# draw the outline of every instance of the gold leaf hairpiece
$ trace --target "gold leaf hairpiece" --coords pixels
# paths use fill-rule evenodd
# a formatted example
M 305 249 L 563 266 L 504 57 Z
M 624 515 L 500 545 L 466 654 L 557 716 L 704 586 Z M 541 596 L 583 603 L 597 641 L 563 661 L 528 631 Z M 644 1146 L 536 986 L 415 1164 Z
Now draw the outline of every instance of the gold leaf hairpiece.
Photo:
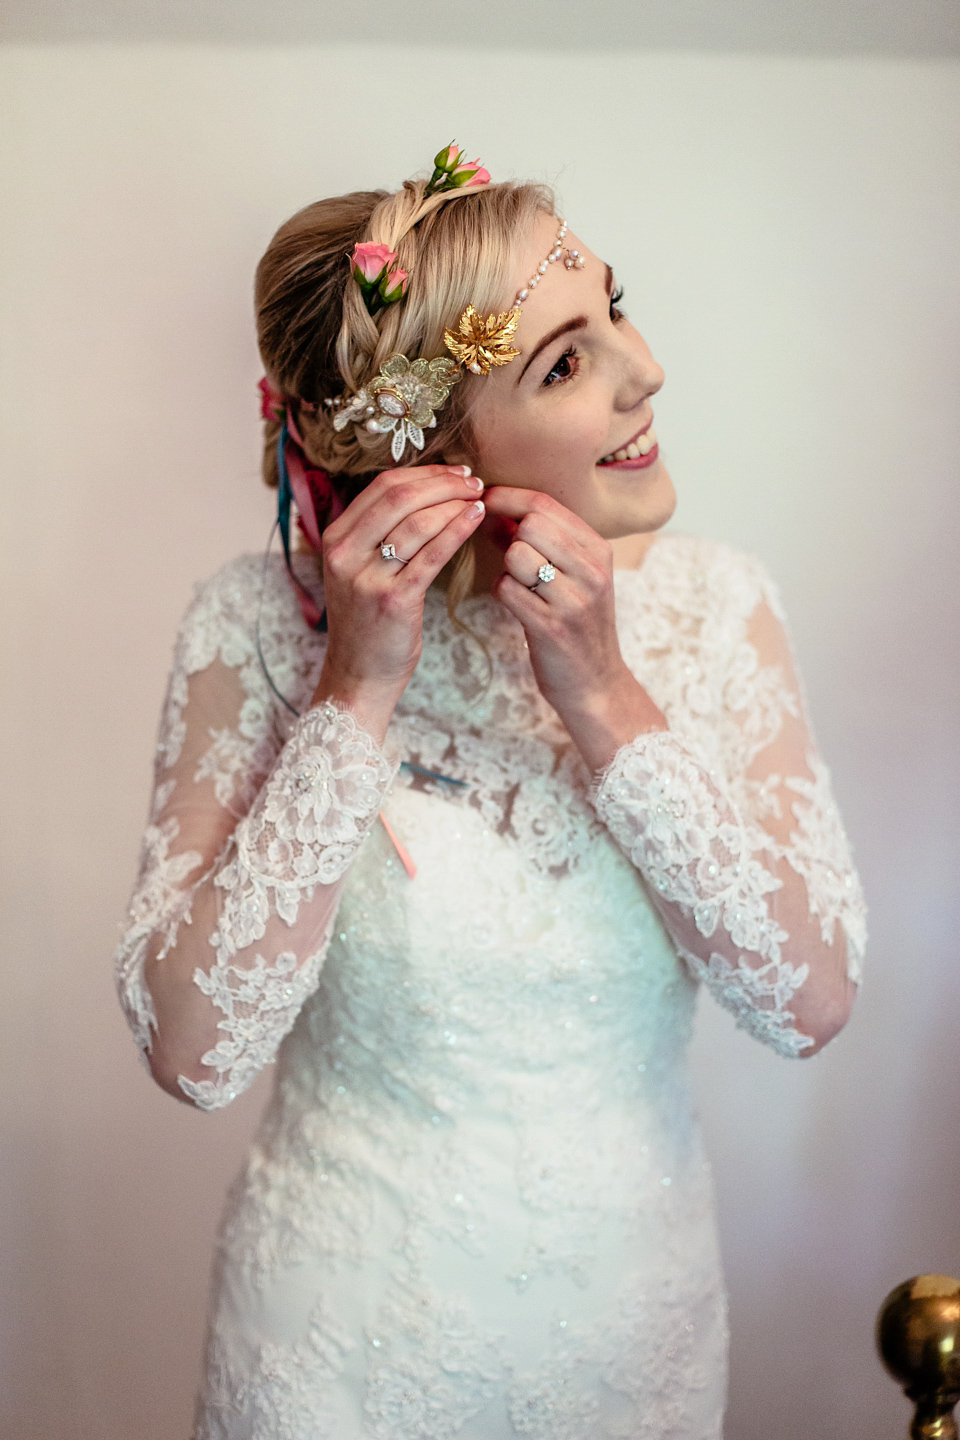
M 445 345 L 456 361 L 474 374 L 487 375 L 492 368 L 505 365 L 521 353 L 509 344 L 515 334 L 520 315 L 519 306 L 498 315 L 490 315 L 484 320 L 470 303 L 460 318 L 456 332 L 444 331 Z

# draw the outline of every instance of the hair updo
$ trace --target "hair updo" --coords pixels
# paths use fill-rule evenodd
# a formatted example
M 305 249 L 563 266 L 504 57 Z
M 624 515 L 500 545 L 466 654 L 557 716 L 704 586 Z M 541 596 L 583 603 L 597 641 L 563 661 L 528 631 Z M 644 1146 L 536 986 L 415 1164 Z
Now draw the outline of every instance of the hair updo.
M 545 185 L 507 182 L 425 195 L 426 181 L 406 181 L 399 192 L 361 191 L 322 200 L 301 209 L 276 232 L 257 268 L 255 292 L 258 343 L 266 374 L 292 407 L 308 460 L 332 474 L 347 503 L 381 470 L 392 467 L 389 435 L 373 434 L 354 424 L 337 433 L 325 401 L 358 389 L 377 374 L 382 364 L 395 352 L 413 358 L 446 355 L 442 331 L 454 327 L 469 303 L 483 315 L 503 309 L 517 250 L 541 213 L 554 214 L 555 197 Z M 355 242 L 386 244 L 410 278 L 404 298 L 371 317 L 347 263 Z M 471 388 L 482 380 L 466 374 L 437 413 L 436 428 L 426 430 L 424 451 L 404 454 L 403 465 L 436 463 L 455 441 L 460 451 L 473 455 L 467 420 Z M 267 485 L 277 485 L 276 443 L 281 423 L 266 421 L 263 472 Z

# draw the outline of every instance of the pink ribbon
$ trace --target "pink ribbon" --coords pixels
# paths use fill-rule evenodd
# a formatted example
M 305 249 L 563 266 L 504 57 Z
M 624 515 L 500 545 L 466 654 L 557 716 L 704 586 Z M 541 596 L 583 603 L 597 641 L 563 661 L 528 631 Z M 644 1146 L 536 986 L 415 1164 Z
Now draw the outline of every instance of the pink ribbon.
M 318 519 L 318 512 L 326 515 L 326 524 L 335 519 L 343 512 L 344 506 L 331 481 L 329 474 L 321 469 L 307 467 L 303 441 L 293 416 L 289 403 L 286 409 L 287 428 L 290 439 L 287 446 L 286 459 L 291 488 L 303 530 L 311 546 L 319 552 L 321 547 L 321 529 Z

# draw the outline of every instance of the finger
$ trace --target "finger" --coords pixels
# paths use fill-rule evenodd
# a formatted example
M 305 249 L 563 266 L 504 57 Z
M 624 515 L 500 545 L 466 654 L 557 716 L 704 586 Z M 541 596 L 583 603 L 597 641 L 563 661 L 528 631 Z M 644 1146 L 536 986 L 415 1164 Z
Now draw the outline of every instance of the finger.
M 554 618 L 554 612 L 544 604 L 540 596 L 540 590 L 532 591 L 521 582 L 505 572 L 494 585 L 494 594 L 524 627 L 535 632 L 539 624 Z
M 553 497 L 541 491 L 513 487 L 493 485 L 485 493 L 485 500 L 489 513 L 514 519 L 520 522 L 533 515 L 551 518 L 557 525 L 569 525 L 575 532 L 590 531 L 590 527 L 582 519 Z
M 551 497 L 540 492 L 496 486 L 486 491 L 484 497 L 488 512 L 502 518 L 501 523 L 517 515 L 516 538 L 526 541 L 571 577 L 586 578 L 605 565 L 609 545 L 583 520 Z
M 349 544 L 351 549 L 370 550 L 379 545 L 385 536 L 409 515 L 425 507 L 453 499 L 475 499 L 483 482 L 463 472 L 466 467 L 431 466 L 427 467 L 408 467 L 379 475 L 356 500 L 366 499 L 362 506 L 355 502 L 335 523 L 337 529 L 331 537 L 332 542 Z
M 476 530 L 484 517 L 485 509 L 483 500 L 476 500 L 462 509 L 435 537 L 426 542 L 408 564 L 404 565 L 396 581 L 425 591 L 460 547 Z
M 539 491 L 516 487 L 495 485 L 488 488 L 485 496 L 488 512 L 519 520 L 532 510 L 541 507 L 560 505 L 550 497 Z
M 505 572 L 528 589 L 537 586 L 535 593 L 545 600 L 547 590 L 554 591 L 554 598 L 559 592 L 554 589 L 562 578 L 558 570 L 555 578 L 549 581 L 540 581 L 538 572 L 548 563 L 546 557 L 537 549 L 519 539 L 510 546 L 505 556 Z
M 416 511 L 392 530 L 383 536 L 383 543 L 393 544 L 398 555 L 408 562 L 429 541 L 436 537 L 450 521 L 458 517 L 464 509 L 464 500 L 456 499 Z

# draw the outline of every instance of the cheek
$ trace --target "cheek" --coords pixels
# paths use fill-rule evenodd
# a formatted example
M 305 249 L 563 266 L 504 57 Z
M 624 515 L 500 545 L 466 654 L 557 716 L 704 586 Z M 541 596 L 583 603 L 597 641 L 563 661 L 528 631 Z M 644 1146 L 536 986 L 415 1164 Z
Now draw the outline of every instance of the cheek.
M 562 477 L 581 481 L 592 470 L 605 444 L 606 432 L 592 407 L 568 403 L 543 407 L 537 412 L 517 417 L 490 416 L 486 424 L 478 424 L 474 433 L 480 474 L 489 479 L 536 489 L 551 490 Z

